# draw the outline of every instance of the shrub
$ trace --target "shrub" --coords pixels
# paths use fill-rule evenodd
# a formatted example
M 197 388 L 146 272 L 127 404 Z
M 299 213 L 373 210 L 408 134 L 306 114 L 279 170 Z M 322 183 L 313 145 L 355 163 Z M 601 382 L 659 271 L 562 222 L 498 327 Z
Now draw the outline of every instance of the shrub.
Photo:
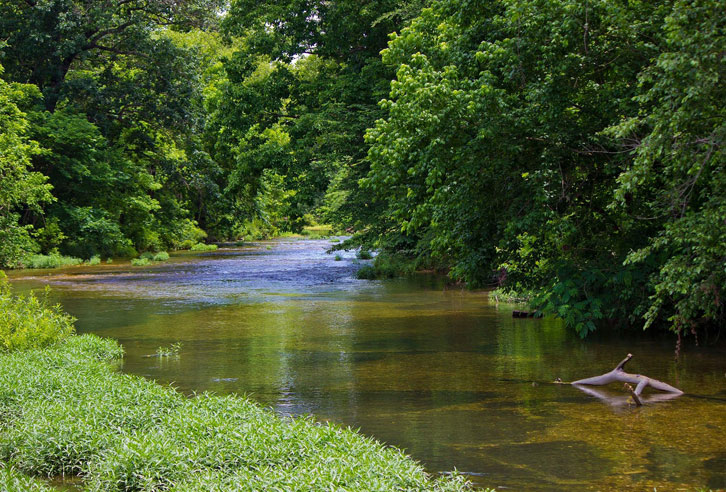
M 342 259 L 341 255 L 335 255 L 334 260 L 337 261 L 341 261 Z
M 53 344 L 70 336 L 74 331 L 73 323 L 74 319 L 62 311 L 59 305 L 49 306 L 46 297 L 39 298 L 33 293 L 26 295 L 16 296 L 12 294 L 9 284 L 4 274 L 0 271 L 0 351 L 9 351 L 43 347 Z
M 149 258 L 145 257 L 139 257 L 141 258 L 136 258 L 131 260 L 131 265 L 136 266 L 144 266 L 148 265 L 152 262 Z
M 157 253 L 153 256 L 152 261 L 159 262 L 167 261 L 170 257 L 168 253 L 163 251 Z

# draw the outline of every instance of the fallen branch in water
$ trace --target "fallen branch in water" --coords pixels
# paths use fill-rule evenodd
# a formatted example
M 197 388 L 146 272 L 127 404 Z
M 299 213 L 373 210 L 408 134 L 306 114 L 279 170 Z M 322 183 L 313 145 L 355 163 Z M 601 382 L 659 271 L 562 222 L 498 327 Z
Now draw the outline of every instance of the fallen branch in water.
M 676 396 L 683 394 L 682 391 L 666 383 L 641 375 L 626 373 L 623 369 L 626 363 L 632 358 L 632 354 L 628 354 L 626 358 L 622 361 L 611 371 L 602 375 L 575 381 L 570 384 L 575 386 L 588 385 L 605 385 L 614 382 L 618 382 L 635 384 L 636 386 L 632 393 L 635 399 L 640 396 L 644 388 L 648 386 L 658 390 L 674 394 Z

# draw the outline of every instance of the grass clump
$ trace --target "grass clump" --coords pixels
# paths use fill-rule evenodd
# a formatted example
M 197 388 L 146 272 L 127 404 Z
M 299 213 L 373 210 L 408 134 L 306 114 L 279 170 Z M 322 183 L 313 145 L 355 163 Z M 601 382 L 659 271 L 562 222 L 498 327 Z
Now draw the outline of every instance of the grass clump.
M 139 258 L 142 259 L 148 260 L 147 265 L 149 261 L 150 262 L 161 262 L 169 260 L 170 256 L 167 252 L 159 252 L 155 253 L 151 252 L 144 252 Z
M 373 258 L 373 254 L 369 250 L 365 249 L 361 249 L 356 253 L 356 257 L 359 259 L 365 260 L 369 260 Z
M 143 257 L 139 257 L 141 258 L 135 258 L 131 260 L 131 265 L 134 266 L 146 266 L 150 264 L 151 262 L 150 258 Z
M 191 247 L 191 251 L 214 251 L 218 249 L 217 245 L 215 244 L 207 244 L 199 242 L 200 243 L 197 243 Z
M 182 342 L 177 342 L 168 347 L 159 347 L 156 352 L 157 357 L 171 357 L 173 356 L 178 357 L 180 353 L 182 345 Z
M 340 255 L 336 255 L 335 254 L 334 261 L 342 261 L 342 256 Z
M 52 253 L 48 255 L 44 255 L 38 254 L 29 256 L 24 262 L 25 267 L 33 269 L 50 269 L 71 266 L 76 266 L 82 264 L 83 260 L 73 257 L 61 255 L 57 253 Z
M 117 373 L 108 362 L 122 353 L 117 343 L 92 336 L 74 336 L 57 347 L 0 355 L 0 459 L 23 473 L 50 476 L 62 474 L 82 476 L 88 491 L 173 491 L 182 492 L 282 490 L 434 490 L 443 492 L 466 490 L 464 479 L 447 477 L 433 479 L 415 462 L 396 449 L 384 446 L 349 429 L 316 423 L 310 418 L 283 418 L 244 398 L 204 394 L 191 398 L 142 378 Z
M 93 265 L 98 265 L 102 262 L 100 256 L 97 255 L 93 256 L 84 262 L 84 265 L 95 266 Z
M 47 303 L 47 296 L 38 298 L 34 293 L 16 296 L 12 293 L 5 274 L 0 271 L 0 352 L 45 347 L 67 338 L 74 333 L 73 318 L 62 311 L 59 305 L 52 306 Z

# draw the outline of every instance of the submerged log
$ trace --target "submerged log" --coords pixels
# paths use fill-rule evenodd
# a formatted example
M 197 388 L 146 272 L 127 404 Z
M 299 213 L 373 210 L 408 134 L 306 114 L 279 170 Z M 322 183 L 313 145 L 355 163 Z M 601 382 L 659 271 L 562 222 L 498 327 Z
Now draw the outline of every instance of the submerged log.
M 652 378 L 642 375 L 626 373 L 623 369 L 626 363 L 632 358 L 632 354 L 628 354 L 626 358 L 622 361 L 611 371 L 602 375 L 583 379 L 570 383 L 575 386 L 590 385 L 606 385 L 613 382 L 629 383 L 636 385 L 632 393 L 636 398 L 640 396 L 644 388 L 648 386 L 658 390 L 673 394 L 676 396 L 683 394 L 682 391 L 668 384 Z
M 512 317 L 517 318 L 528 318 L 535 317 L 535 313 L 526 311 L 513 310 L 512 313 Z

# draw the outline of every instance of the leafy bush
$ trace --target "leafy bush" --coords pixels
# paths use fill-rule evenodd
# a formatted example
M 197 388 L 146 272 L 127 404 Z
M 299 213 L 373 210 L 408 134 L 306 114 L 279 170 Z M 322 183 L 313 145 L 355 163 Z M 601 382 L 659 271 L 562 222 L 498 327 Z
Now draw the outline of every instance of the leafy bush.
M 0 460 L 10 462 L 23 473 L 51 476 L 60 474 L 83 475 L 89 490 L 104 491 L 175 490 L 179 491 L 266 490 L 466 490 L 463 479 L 448 477 L 432 480 L 418 464 L 396 449 L 384 446 L 351 430 L 331 425 L 321 425 L 308 418 L 282 418 L 243 398 L 202 395 L 189 399 L 174 390 L 138 377 L 116 373 L 107 361 L 122 354 L 117 343 L 85 334 L 72 338 L 57 348 L 0 356 L 0 395 L 13 394 L 12 398 L 0 398 L 0 415 L 13 416 L 4 420 L 0 441 Z
M 57 253 L 52 253 L 48 255 L 40 255 L 42 254 L 33 255 L 27 258 L 24 263 L 27 268 L 36 269 L 48 269 L 79 265 L 84 262 L 78 258 L 61 255 Z
M 43 347 L 53 344 L 70 336 L 74 331 L 73 323 L 74 319 L 62 311 L 59 305 L 49 306 L 46 297 L 39 298 L 33 293 L 17 296 L 12 294 L 9 284 L 4 274 L 0 271 L 0 351 L 9 351 Z
M 100 256 L 97 255 L 92 257 L 83 264 L 89 265 L 91 266 L 100 264 L 101 262 Z
M 143 257 L 139 257 L 141 258 L 136 258 L 131 260 L 131 265 L 134 266 L 145 266 L 150 264 L 151 260 L 149 258 Z
M 169 260 L 170 257 L 168 253 L 163 251 L 158 253 L 157 253 L 153 256 L 152 261 L 159 262 L 165 261 Z
M 198 243 L 191 247 L 192 252 L 193 251 L 213 251 L 218 249 L 217 245 L 213 244 L 210 244 Z

